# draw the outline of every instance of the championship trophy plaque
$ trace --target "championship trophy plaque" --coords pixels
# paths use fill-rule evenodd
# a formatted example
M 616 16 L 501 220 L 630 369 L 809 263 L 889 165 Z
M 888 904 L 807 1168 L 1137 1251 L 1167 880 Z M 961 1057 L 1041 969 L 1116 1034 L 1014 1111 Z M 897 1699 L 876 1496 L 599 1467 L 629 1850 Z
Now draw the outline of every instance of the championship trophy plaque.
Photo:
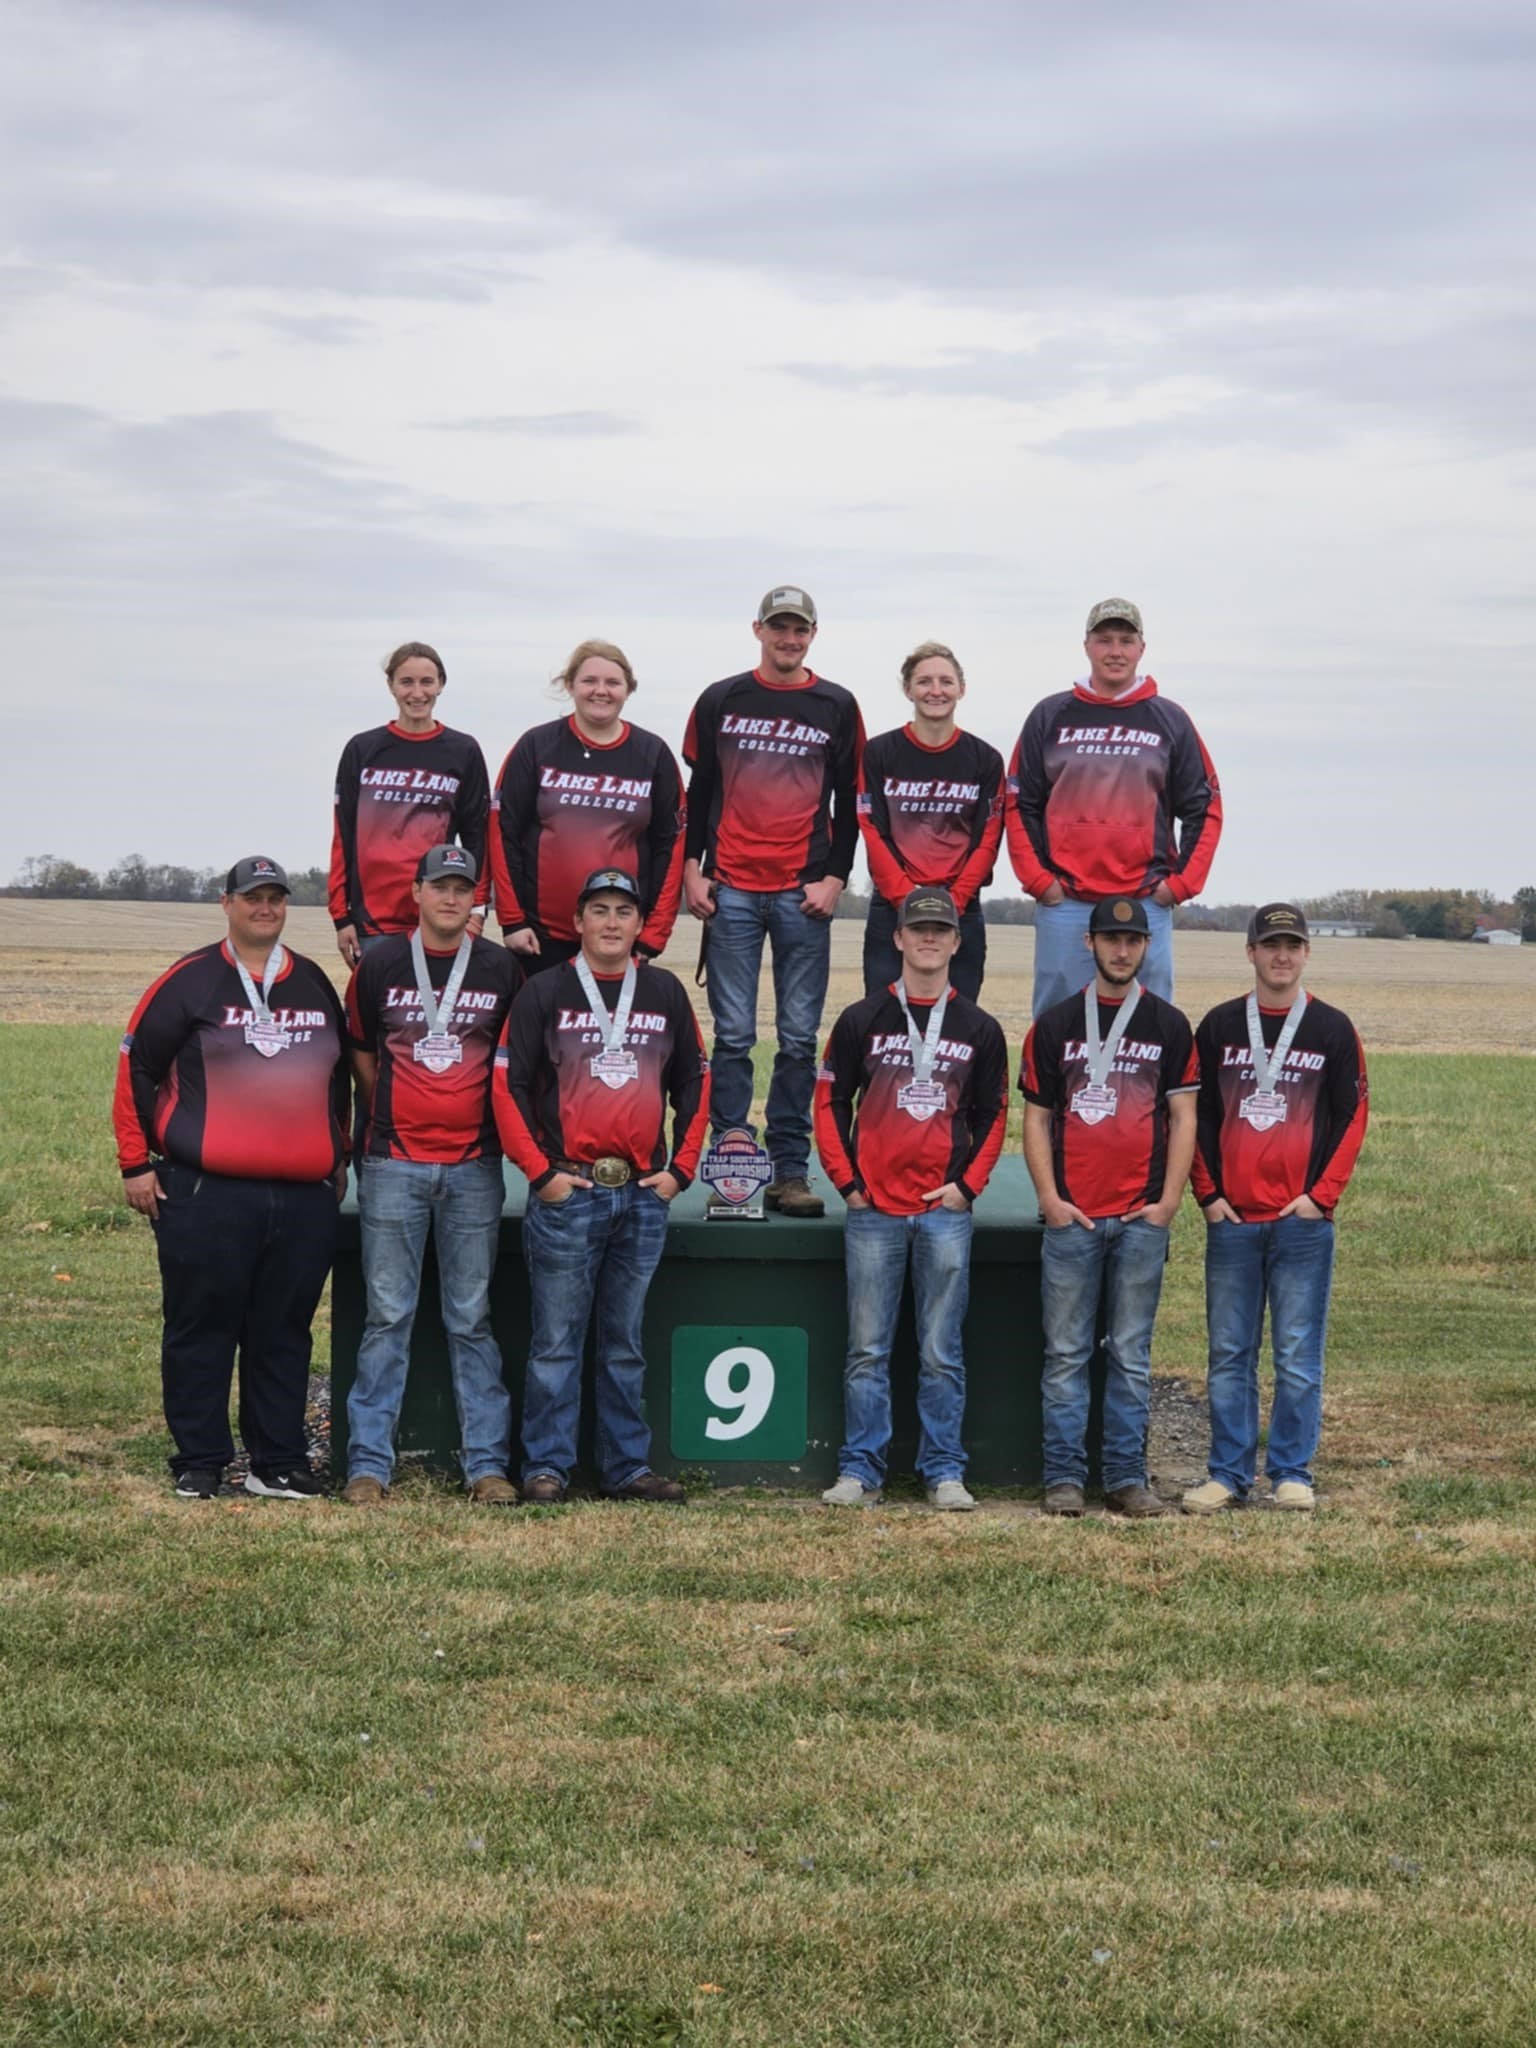
M 748 1129 L 737 1127 L 723 1131 L 703 1153 L 697 1171 L 711 1193 L 706 1206 L 706 1220 L 764 1220 L 763 1192 L 774 1176 L 770 1157 Z

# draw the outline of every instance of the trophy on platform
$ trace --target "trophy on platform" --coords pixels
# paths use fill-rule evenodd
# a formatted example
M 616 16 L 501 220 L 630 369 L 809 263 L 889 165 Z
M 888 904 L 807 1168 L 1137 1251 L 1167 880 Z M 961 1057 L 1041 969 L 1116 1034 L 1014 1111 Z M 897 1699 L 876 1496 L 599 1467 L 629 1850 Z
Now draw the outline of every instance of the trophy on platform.
M 748 1128 L 737 1127 L 725 1130 L 706 1148 L 699 1162 L 698 1174 L 710 1191 L 706 1207 L 706 1220 L 765 1220 L 763 1192 L 774 1176 L 769 1156 Z

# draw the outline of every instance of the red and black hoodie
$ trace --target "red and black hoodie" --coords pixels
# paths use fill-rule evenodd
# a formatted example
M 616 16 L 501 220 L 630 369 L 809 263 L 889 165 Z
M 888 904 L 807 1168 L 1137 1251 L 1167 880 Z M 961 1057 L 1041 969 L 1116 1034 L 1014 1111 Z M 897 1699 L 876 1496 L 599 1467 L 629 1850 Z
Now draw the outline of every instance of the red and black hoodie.
M 1093 1219 L 1117 1216 L 1162 1199 L 1166 1170 L 1169 1096 L 1197 1089 L 1199 1078 L 1192 1029 L 1182 1011 L 1144 989 L 1106 1081 L 1116 1098 L 1114 1112 L 1091 1124 L 1071 1111 L 1072 1096 L 1089 1084 L 1083 991 L 1045 1010 L 1026 1035 L 1018 1086 L 1028 1102 L 1049 1110 L 1053 1168 L 1058 1194 Z M 1112 1027 L 1121 1002 L 1097 999 L 1097 1026 L 1101 1044 Z
M 1037 704 L 1027 718 L 1008 768 L 1005 824 L 1011 861 L 1024 889 L 1039 898 L 1057 881 L 1071 899 L 1095 900 L 1119 893 L 1147 896 L 1165 881 L 1176 902 L 1192 899 L 1204 887 L 1221 830 L 1222 808 L 1215 768 L 1190 718 L 1179 706 L 1159 696 L 1150 676 L 1116 699 L 1101 698 L 1084 681 Z
M 858 815 L 873 886 L 886 903 L 898 908 L 905 895 L 921 884 L 947 887 L 962 913 L 991 880 L 1002 831 L 1003 762 L 996 748 L 972 734 L 958 730 L 941 747 L 924 744 L 910 724 L 869 740 L 859 776 Z
M 816 1146 L 825 1172 L 844 1197 L 857 1191 L 882 1213 L 903 1216 L 921 1214 L 936 1205 L 925 1197 L 951 1181 L 973 1202 L 983 1192 L 1004 1143 L 1008 1094 L 1008 1056 L 1002 1026 L 972 1002 L 951 989 L 931 1081 L 944 1091 L 944 1103 L 924 1104 L 921 1116 L 901 1106 L 900 1096 L 914 1077 L 908 1025 L 893 985 L 846 1008 L 833 1026 L 818 1074 L 813 1109 Z M 926 1030 L 933 1004 L 909 998 L 912 1019 L 920 1035 Z
M 291 1044 L 269 1057 L 245 1039 L 245 1026 L 255 1021 L 227 942 L 219 942 L 184 956 L 155 981 L 137 1005 L 121 1045 L 114 1100 L 114 1123 L 120 1167 L 126 1179 L 142 1174 L 157 1159 L 228 1177 L 313 1182 L 332 1175 L 347 1151 L 350 1089 L 342 1008 L 330 980 L 313 961 L 290 952 L 269 993 L 273 1020 L 291 1031 Z
M 1359 1153 L 1368 1118 L 1368 1088 L 1363 1049 L 1347 1015 L 1308 993 L 1307 1005 L 1276 1084 L 1287 1105 L 1284 1120 L 1261 1129 L 1241 1115 L 1242 1101 L 1257 1091 L 1247 1024 L 1246 997 L 1213 1007 L 1197 1028 L 1196 1043 L 1200 1066 L 1197 1146 L 1191 1180 L 1201 1206 L 1223 1197 L 1245 1223 L 1270 1221 L 1303 1194 L 1330 1216 L 1347 1185 Z M 1266 1050 L 1274 1048 L 1288 1011 L 1260 1007 L 1260 1026 Z
M 486 842 L 489 807 L 488 777 L 479 744 L 470 736 L 438 724 L 426 733 L 407 732 L 393 723 L 354 736 L 344 749 L 337 771 L 328 902 L 335 927 L 353 926 L 360 936 L 412 931 L 419 920 L 411 889 L 421 856 L 433 845 L 456 839 L 475 859 L 478 871 L 475 902 L 483 907 L 489 894 Z
M 449 1029 L 462 1046 L 461 1058 L 452 1064 L 426 1063 L 416 1051 L 429 1033 L 417 986 L 409 936 L 401 936 L 369 951 L 352 976 L 346 1005 L 351 1044 L 379 1062 L 363 1148 L 368 1157 L 450 1164 L 501 1154 L 491 1099 L 494 1057 L 511 1004 L 524 979 L 521 966 L 504 947 L 475 939 Z M 431 987 L 440 996 L 455 963 L 457 946 L 443 952 L 424 947 Z
M 751 670 L 713 683 L 699 698 L 690 715 L 682 754 L 690 767 L 686 853 L 719 880 L 746 891 L 779 892 L 831 876 L 847 882 L 857 838 L 856 783 L 865 738 L 858 706 L 849 690 L 811 674 L 798 685 L 773 684 Z
M 669 747 L 655 735 L 626 723 L 615 740 L 605 745 L 586 739 L 569 715 L 531 729 L 510 749 L 493 792 L 490 852 L 497 917 L 504 933 L 531 926 L 544 944 L 572 947 L 577 894 L 588 874 L 613 867 L 636 877 L 644 921 L 637 949 L 648 956 L 664 951 L 677 917 L 684 855 L 684 807 L 680 771 Z
M 605 1047 L 573 961 L 532 978 L 515 1000 L 504 1031 L 492 1096 L 503 1149 L 537 1189 L 547 1183 L 560 1159 L 586 1164 L 605 1156 L 624 1158 L 641 1176 L 669 1169 L 684 1187 L 694 1175 L 708 1118 L 709 1068 L 697 1022 L 683 984 L 665 968 L 640 966 L 624 1043 L 637 1059 L 638 1076 L 615 1088 L 591 1068 Z M 618 1005 L 624 975 L 596 974 L 597 988 L 610 1016 Z M 669 1102 L 674 1113 L 671 1153 L 666 1145 L 665 1116 Z

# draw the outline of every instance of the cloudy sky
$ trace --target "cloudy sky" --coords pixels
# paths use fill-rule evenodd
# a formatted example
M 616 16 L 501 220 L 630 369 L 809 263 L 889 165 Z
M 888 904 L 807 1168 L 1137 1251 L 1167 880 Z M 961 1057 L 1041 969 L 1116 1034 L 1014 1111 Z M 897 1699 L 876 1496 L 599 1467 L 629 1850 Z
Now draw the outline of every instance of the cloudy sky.
M 751 661 L 750 616 L 770 582 L 803 581 L 824 614 L 815 665 L 857 691 L 871 732 L 899 722 L 898 661 L 919 637 L 950 640 L 971 676 L 966 720 L 1007 752 L 1030 703 L 1080 672 L 1083 614 L 1111 591 L 1140 601 L 1159 684 L 1193 713 L 1221 770 L 1229 817 L 1210 900 L 1388 884 L 1513 887 L 1536 879 L 1532 628 L 1536 16 L 1514 1 L 1256 6 L 816 3 L 420 5 L 413 0 L 0 1 L 7 172 L 0 193 L 0 425 L 6 474 L 0 554 L 21 747 L 0 819 L 0 878 L 44 850 L 103 867 L 127 851 L 201 866 L 260 846 L 299 867 L 326 857 L 331 773 L 345 738 L 388 714 L 378 660 L 405 636 L 437 643 L 451 675 L 444 715 L 480 737 L 493 768 L 522 727 L 551 714 L 546 678 L 585 634 L 619 639 L 642 677 L 636 716 L 674 741 L 701 685 Z

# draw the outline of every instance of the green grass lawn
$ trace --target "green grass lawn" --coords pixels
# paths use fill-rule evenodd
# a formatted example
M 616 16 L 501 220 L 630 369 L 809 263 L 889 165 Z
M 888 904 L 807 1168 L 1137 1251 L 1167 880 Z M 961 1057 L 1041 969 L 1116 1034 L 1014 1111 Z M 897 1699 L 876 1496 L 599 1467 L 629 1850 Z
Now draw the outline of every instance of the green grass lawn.
M 1341 1223 L 1322 1474 L 1332 1505 L 1312 1523 L 1259 1514 L 1137 1527 L 895 1508 L 842 1518 L 797 1503 L 715 1494 L 674 1515 L 595 1504 L 477 1518 L 449 1491 L 416 1480 L 386 1512 L 170 1497 L 157 1406 L 157 1290 L 149 1238 L 120 1205 L 106 1124 L 114 1031 L 0 1028 L 0 1344 L 0 2043 L 598 2043 L 1530 2043 L 1536 1965 L 1536 1375 L 1532 1363 L 1536 1063 L 1510 1058 L 1391 1056 L 1373 1062 L 1373 1130 Z M 1159 1333 L 1159 1369 L 1183 1371 L 1200 1358 L 1199 1221 L 1183 1220 Z

